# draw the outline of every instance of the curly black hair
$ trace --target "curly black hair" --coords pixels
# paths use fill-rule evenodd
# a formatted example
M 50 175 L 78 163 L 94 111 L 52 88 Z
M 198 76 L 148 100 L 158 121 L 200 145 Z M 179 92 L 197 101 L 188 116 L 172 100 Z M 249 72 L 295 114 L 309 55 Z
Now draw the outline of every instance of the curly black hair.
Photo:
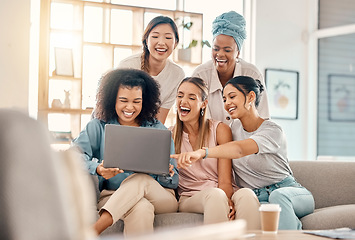
M 153 123 L 156 122 L 156 115 L 158 112 L 161 104 L 160 97 L 159 83 L 152 78 L 149 74 L 141 70 L 131 69 L 114 69 L 103 75 L 100 81 L 96 97 L 96 108 L 94 114 L 96 118 L 106 122 L 115 119 L 119 119 L 115 108 L 118 91 L 120 87 L 126 87 L 130 88 L 135 87 L 140 87 L 142 90 L 142 109 L 140 113 L 137 117 L 138 122 L 140 125 L 145 121 Z

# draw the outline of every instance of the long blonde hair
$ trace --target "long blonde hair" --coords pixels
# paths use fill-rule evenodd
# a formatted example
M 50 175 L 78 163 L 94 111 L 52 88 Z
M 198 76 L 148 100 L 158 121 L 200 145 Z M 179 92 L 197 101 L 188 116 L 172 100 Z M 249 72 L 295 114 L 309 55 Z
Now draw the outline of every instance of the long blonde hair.
M 207 105 L 205 109 L 201 109 L 201 112 L 199 116 L 199 130 L 197 142 L 198 143 L 197 147 L 200 148 L 207 146 L 207 144 L 210 132 L 210 122 L 207 118 L 207 116 L 206 111 Z M 179 118 L 179 117 L 177 113 L 176 120 L 176 124 L 173 129 L 173 136 L 175 147 L 175 152 L 177 153 L 181 153 L 182 138 L 183 132 L 183 123 Z M 204 81 L 200 78 L 196 77 L 187 77 L 179 84 L 178 89 L 183 83 L 188 82 L 189 82 L 195 85 L 200 89 L 202 101 L 206 100 L 208 96 L 208 90 L 207 86 Z

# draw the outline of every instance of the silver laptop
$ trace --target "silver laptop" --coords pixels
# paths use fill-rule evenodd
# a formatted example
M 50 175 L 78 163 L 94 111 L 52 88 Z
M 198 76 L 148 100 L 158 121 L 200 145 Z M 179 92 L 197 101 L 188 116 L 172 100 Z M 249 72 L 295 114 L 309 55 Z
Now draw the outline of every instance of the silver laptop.
M 106 124 L 105 129 L 104 168 L 117 167 L 123 170 L 163 175 L 169 173 L 170 148 L 171 146 L 171 131 L 166 129 L 161 129 L 125 126 L 113 124 Z

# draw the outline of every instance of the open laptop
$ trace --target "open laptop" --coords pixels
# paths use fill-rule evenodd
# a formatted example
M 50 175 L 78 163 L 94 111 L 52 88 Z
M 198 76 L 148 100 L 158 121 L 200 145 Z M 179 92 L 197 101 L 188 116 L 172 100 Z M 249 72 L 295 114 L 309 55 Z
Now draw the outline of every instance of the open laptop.
M 170 148 L 171 146 L 171 131 L 166 129 L 161 129 L 125 126 L 113 124 L 106 124 L 105 129 L 104 168 L 117 167 L 123 170 L 163 175 L 169 173 Z

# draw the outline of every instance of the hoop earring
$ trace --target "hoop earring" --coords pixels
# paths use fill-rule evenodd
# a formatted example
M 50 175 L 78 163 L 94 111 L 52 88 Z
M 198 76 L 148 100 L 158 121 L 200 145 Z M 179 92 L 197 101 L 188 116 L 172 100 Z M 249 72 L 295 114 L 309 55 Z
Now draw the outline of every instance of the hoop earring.
M 201 109 L 201 116 L 204 116 L 204 109 Z

